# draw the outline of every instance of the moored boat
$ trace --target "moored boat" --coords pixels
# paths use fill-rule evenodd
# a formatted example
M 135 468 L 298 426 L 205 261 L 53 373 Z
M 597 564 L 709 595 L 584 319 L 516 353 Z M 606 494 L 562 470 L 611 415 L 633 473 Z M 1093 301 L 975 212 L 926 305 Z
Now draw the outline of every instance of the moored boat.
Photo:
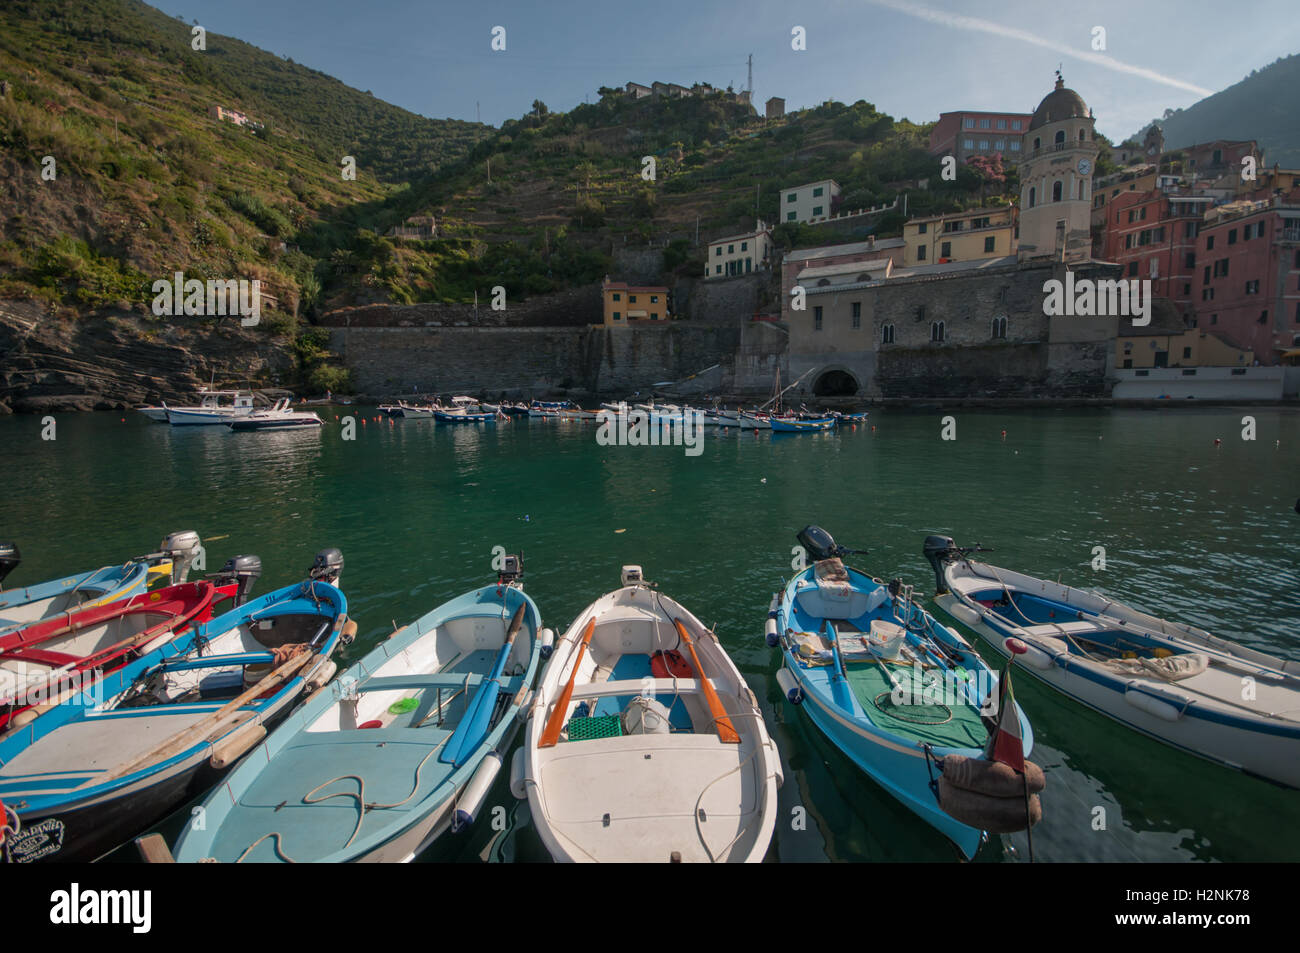
M 409 861 L 447 830 L 469 826 L 488 792 L 519 724 L 517 716 L 536 674 L 549 631 L 542 629 L 539 611 L 520 586 L 517 557 L 495 584 L 460 595 L 399 630 L 301 707 L 206 800 L 204 829 L 186 829 L 175 846 L 177 861 L 266 862 Z
M 1000 704 L 999 679 L 960 636 L 938 623 L 911 599 L 912 588 L 896 580 L 887 584 L 843 563 L 842 557 L 858 551 L 838 547 L 826 531 L 810 525 L 796 537 L 814 564 L 796 574 L 771 603 L 766 641 L 782 649 L 783 665 L 776 678 L 790 701 L 800 707 L 831 742 L 886 791 L 954 843 L 966 858 L 974 857 L 986 830 L 1013 831 L 1032 823 L 1030 794 L 1041 786 L 1042 772 L 1034 766 L 1022 776 L 1034 779 L 1022 797 L 1013 777 L 1001 778 L 986 755 L 996 741 L 985 718 Z M 1023 756 L 1032 751 L 1032 732 L 1023 711 L 1011 700 L 1006 715 Z M 992 776 L 1013 786 L 1009 792 L 980 786 Z M 949 812 L 988 819 L 982 826 L 972 826 Z M 953 781 L 961 782 L 962 791 L 952 792 Z M 949 787 L 942 786 L 950 764 Z
M 314 412 L 292 411 L 288 398 L 282 398 L 269 410 L 256 411 L 245 416 L 234 418 L 229 421 L 229 426 L 232 431 L 252 431 L 315 428 L 323 426 L 323 422 Z
M 210 426 L 227 424 L 232 420 L 254 413 L 254 398 L 251 392 L 235 390 L 226 391 L 205 389 L 200 391 L 201 400 L 199 405 L 186 407 L 169 407 L 164 401 L 163 408 L 166 413 L 166 419 L 173 426 Z M 223 403 L 223 399 L 229 399 L 229 404 Z
M 0 799 L 16 812 L 18 825 L 6 838 L 4 859 L 15 862 L 93 860 L 126 841 L 209 787 L 305 694 L 333 676 L 332 650 L 356 628 L 347 621 L 345 597 L 336 585 L 343 559 L 336 549 L 319 553 L 307 580 L 262 596 L 193 629 L 188 634 L 103 677 L 94 692 L 82 692 L 0 739 Z
M 529 711 L 525 742 L 512 762 L 511 787 L 516 797 L 528 799 L 532 818 L 552 858 L 563 861 L 762 861 L 773 832 L 782 770 L 776 748 L 766 729 L 757 700 L 713 633 L 686 609 L 644 583 L 639 566 L 624 566 L 621 588 L 602 596 L 581 612 L 565 634 L 542 678 Z
M 1300 661 L 1283 659 L 1217 637 L 1200 628 L 1162 619 L 1097 593 L 1002 568 L 969 557 L 983 547 L 958 548 L 948 536 L 928 536 L 923 549 L 935 571 L 936 602 L 954 618 L 978 633 L 1001 655 L 1009 654 L 1008 642 L 1018 640 L 1029 647 L 1019 667 L 1071 699 L 1164 744 L 1287 787 L 1300 788 Z
M 0 634 L 51 617 L 121 599 L 146 590 L 154 577 L 171 576 L 174 581 L 184 581 L 190 565 L 197 555 L 200 545 L 199 537 L 193 532 L 173 533 L 165 539 L 157 552 L 130 559 L 118 566 L 107 566 L 42 583 L 0 591 Z M 21 563 L 21 555 L 16 545 L 0 542 L 0 583 Z
M 770 419 L 771 429 L 775 432 L 796 433 L 826 431 L 834 428 L 836 422 L 833 417 L 804 419 L 798 418 L 786 418 L 774 417 Z

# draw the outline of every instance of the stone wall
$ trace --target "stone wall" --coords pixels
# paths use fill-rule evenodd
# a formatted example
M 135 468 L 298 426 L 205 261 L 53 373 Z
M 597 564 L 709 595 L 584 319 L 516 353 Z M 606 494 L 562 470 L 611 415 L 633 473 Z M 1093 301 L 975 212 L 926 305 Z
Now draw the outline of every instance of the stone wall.
M 729 323 L 746 321 L 759 311 L 779 311 L 777 288 L 772 272 L 760 271 L 748 275 L 707 279 L 697 278 L 679 280 L 674 290 L 674 300 L 678 302 L 681 313 L 695 322 L 722 322 Z M 681 308 L 680 302 L 686 302 L 685 309 Z
M 568 327 L 588 325 L 604 321 L 599 285 L 593 284 L 548 295 L 537 295 L 515 302 L 507 297 L 505 310 L 492 311 L 491 288 L 481 290 L 477 310 L 473 303 L 425 303 L 410 305 L 377 304 L 338 309 L 323 316 L 319 324 L 329 327 Z

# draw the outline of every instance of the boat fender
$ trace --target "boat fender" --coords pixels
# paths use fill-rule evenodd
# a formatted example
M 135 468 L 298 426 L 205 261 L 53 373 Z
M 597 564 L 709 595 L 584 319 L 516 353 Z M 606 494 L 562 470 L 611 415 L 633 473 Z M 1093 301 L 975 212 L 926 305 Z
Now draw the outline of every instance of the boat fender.
M 776 617 L 779 605 L 779 593 L 774 593 L 769 605 L 768 616 L 770 618 L 774 618 Z
M 229 767 L 266 737 L 267 732 L 265 726 L 258 722 L 248 722 L 214 745 L 209 761 L 212 769 L 223 770 Z
M 358 630 L 358 625 L 354 619 L 350 619 L 341 627 L 339 642 L 344 645 L 349 645 L 355 640 Z
M 530 689 L 524 693 L 518 705 L 516 716 L 521 723 L 526 721 L 530 713 L 530 709 L 534 696 L 534 691 Z
M 779 643 L 778 623 L 774 615 L 769 615 L 765 627 L 765 638 L 766 644 L 770 647 L 776 647 Z
M 981 623 L 981 619 L 979 615 L 975 610 L 963 603 L 959 602 L 954 602 L 948 609 L 949 613 L 959 621 L 969 626 L 974 627 Z
M 516 799 L 523 800 L 527 798 L 527 784 L 526 773 L 527 767 L 526 748 L 522 746 L 517 748 L 512 758 L 510 781 L 510 789 L 512 794 Z
M 34 721 L 39 713 L 35 705 L 22 710 L 11 718 L 7 726 L 7 730 L 12 730 L 24 727 Z
M 318 667 L 306 683 L 304 691 L 309 694 L 314 692 L 329 683 L 337 671 L 337 664 L 332 660 L 327 660 Z
M 801 704 L 803 700 L 803 692 L 794 675 L 787 668 L 781 667 L 776 674 L 776 679 L 789 702 L 795 705 Z
M 1153 697 L 1147 691 L 1130 687 L 1125 690 L 1124 697 L 1126 702 L 1135 707 L 1165 721 L 1174 722 L 1178 721 L 1183 715 L 1183 709 L 1175 706 L 1169 702 Z
M 621 720 L 624 733 L 628 735 L 639 735 L 668 734 L 671 730 L 669 710 L 655 698 L 639 695 L 633 698 L 623 713 Z
M 675 650 L 666 651 L 656 651 L 651 658 L 650 666 L 652 674 L 657 678 L 692 678 L 694 674 L 693 668 L 680 653 Z
M 976 829 L 998 834 L 1008 834 L 1026 829 L 1027 806 L 1023 793 L 1015 797 L 995 797 L 957 787 L 951 783 L 946 775 L 940 777 L 938 784 L 940 806 L 949 816 Z M 1042 819 L 1042 805 L 1038 794 L 1031 794 L 1028 799 L 1028 818 L 1030 827 Z
M 1045 776 L 1041 767 L 1031 761 L 1025 760 L 1025 771 L 1023 776 L 1008 765 L 1000 762 L 954 754 L 944 756 L 939 767 L 952 786 L 994 797 L 1012 798 L 1023 797 L 1026 783 L 1030 794 L 1041 792 L 1045 787 Z
M 476 816 L 483 804 L 502 765 L 502 759 L 499 753 L 494 750 L 487 753 L 458 798 L 451 828 L 453 833 L 463 831 L 473 824 Z
M 1019 660 L 1033 668 L 1040 670 L 1048 670 L 1054 667 L 1054 656 L 1036 645 L 1013 638 L 1009 638 L 1004 641 L 1009 653 L 1013 651 L 1011 643 L 1015 642 L 1023 647 L 1023 652 L 1017 653 Z M 1065 643 L 1055 639 L 1044 639 L 1043 642 L 1050 648 L 1055 648 L 1059 645 L 1061 651 L 1066 651 Z
M 543 628 L 540 633 L 540 656 L 542 660 L 548 660 L 551 656 L 554 650 L 555 636 L 554 630 L 550 628 Z

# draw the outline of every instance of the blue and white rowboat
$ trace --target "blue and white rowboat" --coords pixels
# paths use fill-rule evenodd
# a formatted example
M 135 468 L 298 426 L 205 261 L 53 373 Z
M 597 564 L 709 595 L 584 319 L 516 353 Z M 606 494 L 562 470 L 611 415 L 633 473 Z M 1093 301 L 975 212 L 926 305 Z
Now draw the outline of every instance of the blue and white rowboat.
M 184 802 L 206 790 L 273 727 L 303 694 L 318 687 L 336 671 L 329 654 L 356 626 L 347 622 L 347 600 L 336 585 L 343 558 L 335 549 L 319 553 L 309 579 L 262 596 L 193 629 L 180 638 L 107 675 L 93 686 L 0 738 L 0 800 L 17 811 L 19 826 L 5 841 L 3 859 L 17 862 L 94 860 L 168 815 Z
M 539 610 L 517 582 L 507 579 L 456 597 L 393 634 L 293 714 L 206 800 L 204 830 L 187 829 L 176 844 L 177 861 L 267 862 L 409 861 L 449 828 L 468 826 L 491 786 L 518 725 L 517 717 L 551 633 L 541 628 Z
M 1007 640 L 1018 639 L 1029 647 L 1017 666 L 1073 700 L 1147 736 L 1184 751 L 1290 788 L 1300 788 L 1300 661 L 1282 659 L 1214 636 L 1200 628 L 1164 620 L 1093 592 L 1007 570 L 968 558 L 976 549 L 959 549 L 948 536 L 927 537 L 923 551 L 935 569 L 936 601 L 951 616 L 976 631 L 1001 655 L 1008 655 Z
M 910 587 L 888 585 L 843 563 L 834 553 L 845 554 L 824 531 L 809 526 L 798 538 L 819 561 L 796 575 L 773 599 L 767 632 L 768 644 L 781 646 L 784 664 L 777 677 L 789 700 L 799 705 L 829 740 L 883 788 L 954 843 L 966 858 L 973 857 L 985 835 L 982 831 L 957 820 L 942 809 L 932 782 L 939 776 L 934 761 L 953 755 L 982 760 L 989 733 L 982 716 L 996 706 L 998 677 L 959 635 L 938 623 L 910 599 Z M 1032 750 L 1033 736 L 1027 717 L 1016 707 L 1025 756 Z M 815 552 L 807 538 L 814 529 L 830 543 L 825 552 Z M 899 697 L 908 704 L 893 705 Z

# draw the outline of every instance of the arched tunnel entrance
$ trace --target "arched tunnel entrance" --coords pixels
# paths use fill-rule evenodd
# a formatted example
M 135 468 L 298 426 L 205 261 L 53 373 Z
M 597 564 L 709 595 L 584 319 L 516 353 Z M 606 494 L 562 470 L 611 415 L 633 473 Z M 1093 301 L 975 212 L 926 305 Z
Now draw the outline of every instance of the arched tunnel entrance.
M 816 379 L 813 386 L 813 395 L 820 397 L 846 397 L 856 395 L 859 389 L 859 383 L 852 373 L 842 369 L 832 369 L 823 372 Z

